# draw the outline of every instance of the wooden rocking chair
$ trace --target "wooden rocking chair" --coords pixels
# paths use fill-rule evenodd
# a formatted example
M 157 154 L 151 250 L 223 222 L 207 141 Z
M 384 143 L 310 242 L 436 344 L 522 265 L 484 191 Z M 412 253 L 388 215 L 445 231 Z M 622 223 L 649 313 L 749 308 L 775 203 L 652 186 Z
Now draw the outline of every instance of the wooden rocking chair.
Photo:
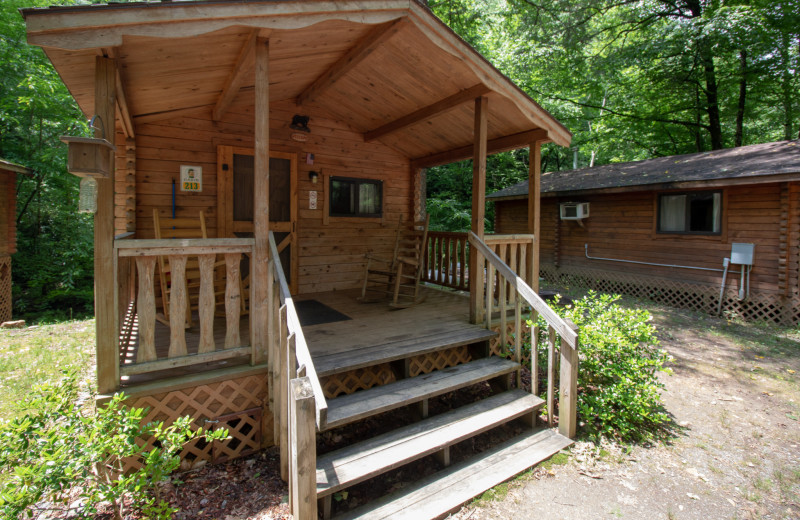
M 405 308 L 424 301 L 424 295 L 420 290 L 420 283 L 423 266 L 423 257 L 427 236 L 429 218 L 423 221 L 416 221 L 409 226 L 404 226 L 399 221 L 393 256 L 392 260 L 367 255 L 362 293 L 359 300 L 363 302 L 372 302 L 379 301 L 389 295 L 393 298 L 389 305 L 396 308 Z

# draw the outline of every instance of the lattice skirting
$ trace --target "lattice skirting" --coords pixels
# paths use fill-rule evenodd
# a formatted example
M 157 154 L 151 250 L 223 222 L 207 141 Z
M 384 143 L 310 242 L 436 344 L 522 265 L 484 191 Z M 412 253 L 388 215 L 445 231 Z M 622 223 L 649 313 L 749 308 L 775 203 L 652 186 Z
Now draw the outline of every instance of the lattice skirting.
M 396 377 L 390 363 L 384 363 L 321 378 L 321 384 L 326 398 L 333 398 L 339 395 L 352 393 L 396 381 Z M 408 378 L 464 363 L 469 362 L 471 358 L 467 345 L 415 356 L 408 359 L 407 366 Z
M 388 363 L 384 363 L 329 376 L 322 378 L 320 382 L 322 386 L 324 394 L 326 398 L 333 398 L 342 394 L 350 394 L 358 390 L 362 390 L 371 388 L 375 386 L 385 384 L 396 380 L 394 373 Z
M 200 440 L 189 443 L 181 453 L 181 471 L 210 462 L 223 461 L 246 455 L 274 443 L 272 436 L 272 416 L 264 407 L 268 397 L 267 386 L 267 376 L 266 372 L 213 383 L 199 385 L 172 391 L 131 398 L 126 402 L 131 406 L 148 409 L 144 422 L 163 421 L 169 424 L 180 417 L 188 415 L 194 419 L 195 426 L 214 429 L 225 428 L 229 430 L 230 439 L 208 443 Z M 129 466 L 135 469 L 138 464 L 131 462 Z M 153 439 L 146 439 L 146 443 L 151 444 Z
M 515 328 L 513 318 L 506 323 L 506 344 L 502 346 L 500 334 L 501 328 L 500 324 L 493 325 L 492 330 L 498 333 L 498 336 L 490 340 L 489 345 L 491 355 L 514 359 L 514 342 Z M 525 344 L 530 342 L 530 329 L 526 321 L 522 321 L 521 325 L 523 337 L 521 339 L 521 345 L 523 348 L 521 359 L 522 364 L 526 366 L 530 364 L 530 352 L 524 349 Z
M 12 290 L 11 267 L 11 256 L 0 256 L 0 323 L 12 320 Z
M 471 357 L 467 346 L 462 346 L 420 355 L 409 358 L 408 367 L 408 371 L 409 377 L 414 377 L 421 374 L 426 374 L 435 370 L 439 370 L 465 363 L 471 361 Z
M 551 265 L 542 265 L 540 274 L 548 283 L 557 286 L 576 286 L 607 293 L 622 294 L 643 298 L 671 306 L 715 314 L 719 301 L 719 286 L 676 281 L 661 278 L 575 267 L 562 267 L 557 269 Z M 785 297 L 775 294 L 760 294 L 752 292 L 746 301 L 739 301 L 736 289 L 727 287 L 723 299 L 722 311 L 724 315 L 733 315 L 748 321 L 764 321 L 786 325 L 794 325 L 800 322 L 800 299 Z

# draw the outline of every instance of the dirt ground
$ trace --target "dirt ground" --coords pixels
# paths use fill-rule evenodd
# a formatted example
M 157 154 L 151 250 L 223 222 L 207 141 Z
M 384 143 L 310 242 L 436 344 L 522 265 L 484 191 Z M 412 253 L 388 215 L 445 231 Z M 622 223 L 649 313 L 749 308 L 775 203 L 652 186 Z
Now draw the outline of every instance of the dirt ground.
M 701 314 L 629 300 L 628 305 L 645 306 L 653 312 L 663 347 L 673 355 L 672 375 L 663 374 L 665 407 L 673 419 L 666 441 L 656 445 L 625 448 L 609 443 L 578 442 L 566 455 L 558 455 L 548 463 L 501 486 L 450 516 L 452 520 L 527 519 L 546 517 L 553 520 L 622 518 L 637 519 L 800 519 L 800 330 L 733 323 Z M 273 450 L 224 465 L 210 466 L 182 476 L 169 490 L 171 501 L 183 510 L 176 518 L 217 518 L 221 520 L 260 520 L 289 518 L 285 498 L 286 489 L 277 474 L 277 454 Z M 385 475 L 380 485 L 352 489 L 338 510 L 356 506 L 371 494 L 392 490 L 394 475 Z
M 587 442 L 576 443 L 567 462 L 526 474 L 494 493 L 500 498 L 474 501 L 452 516 L 453 520 L 522 519 L 541 517 L 544 512 L 551 520 L 616 518 L 645 519 L 800 519 L 800 334 L 797 330 L 731 323 L 701 314 L 647 304 L 652 310 L 663 346 L 675 358 L 672 375 L 664 375 L 664 403 L 674 422 L 668 442 L 650 447 L 637 446 L 627 451 L 608 443 L 599 447 Z

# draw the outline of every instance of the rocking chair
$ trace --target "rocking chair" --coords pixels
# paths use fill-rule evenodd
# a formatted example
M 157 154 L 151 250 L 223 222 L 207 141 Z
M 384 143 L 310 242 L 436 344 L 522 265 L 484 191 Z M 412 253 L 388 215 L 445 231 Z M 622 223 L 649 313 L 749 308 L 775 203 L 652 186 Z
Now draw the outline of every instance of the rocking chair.
M 420 283 L 423 266 L 423 258 L 427 237 L 429 218 L 422 221 L 417 221 L 409 226 L 404 226 L 399 222 L 392 260 L 376 257 L 368 254 L 366 263 L 362 294 L 359 300 L 363 302 L 372 302 L 379 301 L 390 294 L 392 299 L 389 305 L 396 308 L 404 308 L 414 305 L 423 301 L 425 296 L 420 290 Z

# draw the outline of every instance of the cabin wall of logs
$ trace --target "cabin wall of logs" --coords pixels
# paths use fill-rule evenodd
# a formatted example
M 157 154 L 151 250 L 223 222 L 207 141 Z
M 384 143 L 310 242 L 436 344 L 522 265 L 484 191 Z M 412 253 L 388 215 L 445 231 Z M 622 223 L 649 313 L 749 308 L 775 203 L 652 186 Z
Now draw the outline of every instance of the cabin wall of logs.
M 754 265 L 750 274 L 750 297 L 741 302 L 737 297 L 740 280 L 738 265 L 732 265 L 726 280 L 726 294 L 723 298 L 723 310 L 747 318 L 795 325 L 800 319 L 798 267 L 800 232 L 800 182 L 783 182 L 713 188 L 723 191 L 722 234 L 712 236 L 661 234 L 656 232 L 657 198 L 662 191 L 649 191 L 542 198 L 540 255 L 542 267 L 540 273 L 549 283 L 580 285 L 606 291 L 633 294 L 680 307 L 716 312 L 722 278 L 723 259 L 731 255 L 731 242 L 755 243 Z M 522 200 L 496 201 L 496 229 L 499 234 L 525 232 L 527 220 L 527 200 Z M 559 220 L 559 202 L 590 202 L 590 217 L 578 222 Z M 590 259 L 586 257 L 587 250 L 589 256 L 652 263 L 698 267 L 711 270 L 702 270 L 646 265 Z
M 270 106 L 270 151 L 296 154 L 298 220 L 296 224 L 299 261 L 298 273 L 299 293 L 319 292 L 356 287 L 361 282 L 365 253 L 371 253 L 391 257 L 398 220 L 409 221 L 414 210 L 414 181 L 407 158 L 377 142 L 365 143 L 361 134 L 353 131 L 343 124 L 317 115 L 311 110 L 286 102 L 273 102 Z M 253 93 L 243 92 L 226 113 L 222 121 L 213 121 L 210 108 L 185 111 L 171 115 L 135 117 L 136 137 L 133 143 L 118 138 L 116 216 L 118 233 L 131 221 L 135 223 L 136 238 L 146 239 L 155 237 L 153 211 L 158 212 L 162 227 L 175 227 L 174 235 L 183 238 L 200 238 L 199 211 L 204 213 L 209 238 L 223 238 L 218 233 L 217 177 L 220 168 L 218 146 L 253 148 Z M 383 184 L 383 218 L 328 217 L 328 183 L 331 176 L 380 180 Z M 182 192 L 179 186 L 181 165 L 202 166 L 203 192 Z M 291 135 L 299 132 L 288 128 L 294 114 L 308 114 L 311 133 L 302 133 L 305 142 L 294 141 Z M 135 171 L 135 191 L 125 183 L 132 164 Z M 311 191 L 316 191 L 317 201 L 316 209 L 310 209 Z M 312 170 L 321 173 L 316 183 L 311 182 L 308 174 Z M 309 164 L 308 154 L 314 154 L 313 164 Z M 173 180 L 176 184 L 173 209 Z M 136 211 L 130 213 L 131 203 Z

